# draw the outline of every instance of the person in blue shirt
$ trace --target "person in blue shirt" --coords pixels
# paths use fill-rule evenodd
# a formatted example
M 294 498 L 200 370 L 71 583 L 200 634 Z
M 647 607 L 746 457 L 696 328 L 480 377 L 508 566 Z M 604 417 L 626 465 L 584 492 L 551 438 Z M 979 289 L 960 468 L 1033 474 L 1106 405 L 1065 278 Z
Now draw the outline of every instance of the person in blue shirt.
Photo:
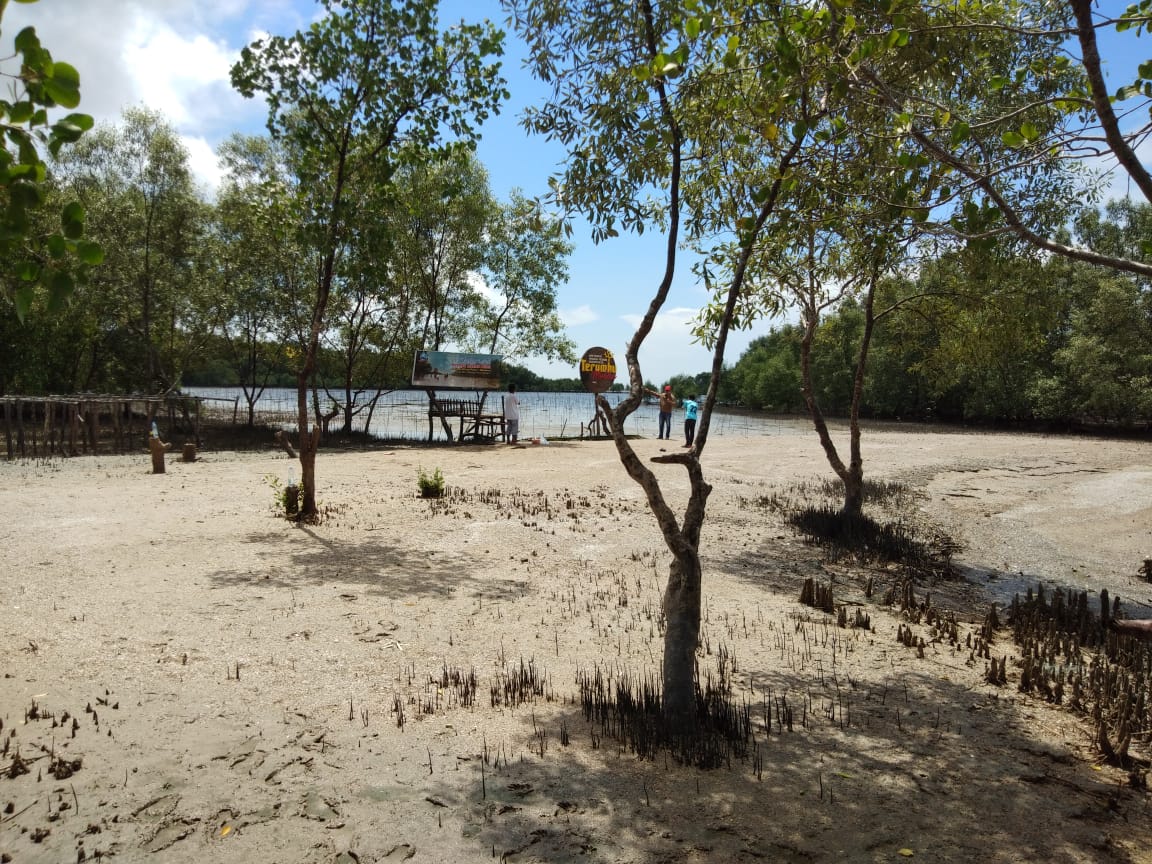
M 694 440 L 699 406 L 697 401 L 686 397 L 683 401 L 683 406 L 685 410 L 685 418 L 684 429 L 686 442 L 683 447 L 692 447 Z

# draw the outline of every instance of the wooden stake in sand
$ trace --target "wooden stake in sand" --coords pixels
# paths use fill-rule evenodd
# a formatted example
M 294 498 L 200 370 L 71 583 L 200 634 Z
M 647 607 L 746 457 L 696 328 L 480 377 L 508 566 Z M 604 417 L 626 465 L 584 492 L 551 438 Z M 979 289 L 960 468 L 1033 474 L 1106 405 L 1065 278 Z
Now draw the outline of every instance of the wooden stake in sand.
M 291 482 L 284 488 L 284 495 L 285 515 L 288 517 L 296 517 L 299 513 L 300 489 L 295 482 Z
M 149 438 L 149 447 L 151 455 L 153 474 L 165 474 L 165 454 L 171 447 L 170 443 L 162 442 L 154 428 L 153 434 Z

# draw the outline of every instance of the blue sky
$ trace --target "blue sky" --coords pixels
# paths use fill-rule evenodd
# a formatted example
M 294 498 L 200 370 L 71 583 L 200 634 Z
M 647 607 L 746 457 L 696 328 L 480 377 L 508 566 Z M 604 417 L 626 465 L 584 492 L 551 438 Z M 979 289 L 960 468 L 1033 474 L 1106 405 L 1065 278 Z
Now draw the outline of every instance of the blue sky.
M 31 5 L 10 2 L 3 21 L 6 42 L 25 24 L 32 23 L 55 58 L 70 61 L 82 74 L 82 109 L 103 121 L 116 121 L 124 107 L 145 104 L 164 113 L 184 139 L 196 175 L 210 190 L 220 177 L 213 150 L 230 132 L 262 132 L 266 113 L 261 102 L 241 99 L 230 87 L 228 73 L 241 48 L 260 33 L 289 33 L 307 24 L 320 8 L 313 0 L 43 0 Z M 558 290 L 559 306 L 568 334 L 582 351 L 597 344 L 621 353 L 663 274 L 664 240 L 658 233 L 619 237 L 596 246 L 584 224 L 577 222 L 569 281 Z M 539 101 L 547 91 L 520 68 L 524 50 L 510 32 L 503 70 L 513 96 L 500 115 L 484 125 L 478 156 L 489 170 L 492 189 L 503 200 L 516 187 L 529 196 L 542 195 L 563 154 L 558 146 L 526 134 L 517 121 L 525 106 Z M 659 383 L 675 373 L 697 373 L 710 367 L 710 353 L 692 341 L 688 323 L 707 299 L 683 257 L 668 301 L 640 356 L 645 378 Z M 1113 36 L 1102 43 L 1112 89 L 1132 77 L 1141 40 Z M 504 17 L 497 0 L 441 0 L 441 23 L 489 18 L 503 27 Z M 766 332 L 772 322 L 761 322 L 755 330 L 735 334 L 729 343 L 728 362 L 734 362 L 751 339 Z M 573 368 L 527 359 L 524 364 L 540 374 L 575 377 Z M 1119 12 L 1126 4 L 1120 0 L 1103 0 L 1105 11 Z M 1116 194 L 1124 194 L 1125 184 L 1117 183 Z

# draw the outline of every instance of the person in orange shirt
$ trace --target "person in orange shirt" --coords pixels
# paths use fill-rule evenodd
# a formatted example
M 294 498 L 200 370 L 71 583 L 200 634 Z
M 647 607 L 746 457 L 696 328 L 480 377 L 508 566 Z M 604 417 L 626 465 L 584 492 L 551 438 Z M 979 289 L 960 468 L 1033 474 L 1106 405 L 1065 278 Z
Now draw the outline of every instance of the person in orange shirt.
M 670 439 L 672 423 L 672 413 L 676 406 L 678 401 L 674 394 L 670 385 L 665 385 L 661 393 L 649 390 L 644 391 L 653 396 L 657 396 L 659 400 L 658 431 L 658 439 Z

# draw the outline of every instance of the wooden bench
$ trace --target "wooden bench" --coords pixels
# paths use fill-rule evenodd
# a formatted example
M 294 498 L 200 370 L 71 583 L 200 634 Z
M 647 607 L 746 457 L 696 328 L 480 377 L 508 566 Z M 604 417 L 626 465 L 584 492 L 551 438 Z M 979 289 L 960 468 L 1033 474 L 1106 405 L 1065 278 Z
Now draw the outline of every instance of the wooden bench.
M 487 442 L 491 443 L 497 440 L 504 440 L 506 436 L 505 420 L 502 414 L 482 413 L 483 403 L 479 400 L 440 398 L 435 395 L 435 391 L 427 391 L 429 396 L 429 442 L 433 439 L 435 419 L 439 418 L 450 440 Z M 459 431 L 454 440 L 452 426 L 448 423 L 449 418 L 459 418 Z
M 460 436 L 460 441 L 469 440 L 487 443 L 506 440 L 506 422 L 504 416 L 500 414 L 478 414 Z

